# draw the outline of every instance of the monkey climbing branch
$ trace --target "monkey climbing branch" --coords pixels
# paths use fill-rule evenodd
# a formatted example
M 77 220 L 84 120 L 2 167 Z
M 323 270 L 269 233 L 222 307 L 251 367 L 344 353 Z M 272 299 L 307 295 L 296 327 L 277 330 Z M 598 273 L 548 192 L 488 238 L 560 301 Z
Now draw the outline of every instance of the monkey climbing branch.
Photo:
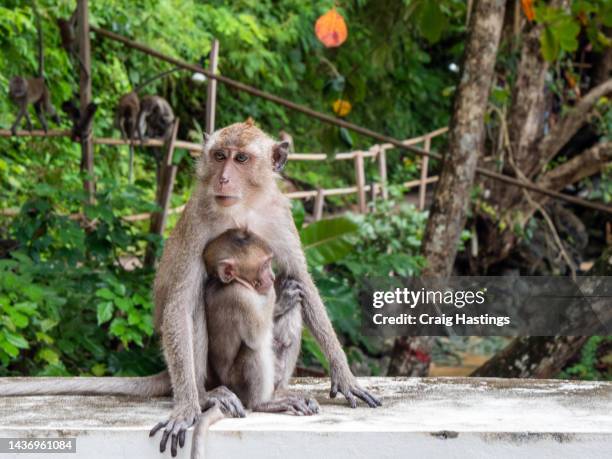
M 165 55 L 146 46 L 117 34 L 95 26 L 90 26 L 90 30 L 106 38 L 120 42 L 127 46 L 159 59 L 206 76 L 233 88 L 270 101 L 324 122 L 341 127 L 382 142 L 388 143 L 399 149 L 407 150 L 421 156 L 439 159 L 443 159 L 442 155 L 428 151 L 412 145 L 406 145 L 400 140 L 384 135 L 372 130 L 317 111 L 310 108 L 290 101 L 283 98 L 221 75 L 211 72 L 198 65 L 188 63 L 170 56 Z M 480 175 L 515 186 L 516 186 L 554 198 L 592 209 L 612 214 L 612 206 L 589 201 L 552 190 L 544 188 L 530 182 L 524 182 L 516 178 L 477 166 L 476 172 Z

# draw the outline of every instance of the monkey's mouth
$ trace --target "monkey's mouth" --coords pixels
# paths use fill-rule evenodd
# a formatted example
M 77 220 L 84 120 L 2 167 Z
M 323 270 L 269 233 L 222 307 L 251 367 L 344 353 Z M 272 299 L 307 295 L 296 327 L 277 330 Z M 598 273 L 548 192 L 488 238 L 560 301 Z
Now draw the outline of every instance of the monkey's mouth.
M 215 200 L 218 205 L 225 207 L 229 207 L 235 205 L 240 200 L 240 196 L 230 195 L 215 195 Z

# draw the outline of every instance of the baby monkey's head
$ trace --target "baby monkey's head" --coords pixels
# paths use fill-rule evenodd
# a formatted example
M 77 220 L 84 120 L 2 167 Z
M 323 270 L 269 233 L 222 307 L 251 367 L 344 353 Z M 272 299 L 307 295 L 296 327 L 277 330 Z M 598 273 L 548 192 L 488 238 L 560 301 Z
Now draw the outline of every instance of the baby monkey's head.
M 273 286 L 275 277 L 271 267 L 273 255 L 272 251 L 265 241 L 247 229 L 233 228 L 224 232 L 208 244 L 204 251 L 204 258 L 207 275 L 218 278 L 223 283 L 228 284 L 235 281 L 263 295 L 267 294 Z

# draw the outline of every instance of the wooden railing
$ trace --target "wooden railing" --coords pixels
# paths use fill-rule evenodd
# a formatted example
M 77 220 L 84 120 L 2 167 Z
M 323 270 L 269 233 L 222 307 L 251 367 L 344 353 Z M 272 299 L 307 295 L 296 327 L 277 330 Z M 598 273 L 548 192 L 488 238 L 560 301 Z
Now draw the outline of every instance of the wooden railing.
M 326 197 L 332 196 L 357 194 L 359 213 L 366 213 L 368 208 L 368 195 L 372 201 L 379 197 L 386 200 L 388 196 L 387 151 L 396 148 L 391 144 L 376 144 L 365 150 L 337 153 L 331 159 L 335 161 L 353 160 L 355 172 L 355 185 L 340 188 L 297 191 L 285 193 L 291 199 L 315 199 L 313 215 L 314 221 L 322 218 Z M 176 139 L 176 126 L 169 140 L 165 142 L 159 139 L 149 139 L 144 142 L 136 141 L 136 146 L 161 148 L 165 149 L 163 173 L 158 177 L 157 202 L 161 209 L 159 213 L 146 213 L 124 216 L 124 221 L 135 222 L 152 219 L 151 231 L 162 235 L 168 215 L 182 212 L 184 205 L 174 208 L 169 207 L 177 166 L 171 166 L 175 148 L 187 149 L 194 158 L 202 153 L 202 144 Z M 428 156 L 422 157 L 420 179 L 406 182 L 400 184 L 407 189 L 419 186 L 419 209 L 424 210 L 427 185 L 437 182 L 438 176 L 428 176 Z M 423 144 L 424 150 L 429 154 L 431 147 L 431 139 L 445 134 L 449 129 L 444 127 L 420 136 L 405 140 L 404 145 Z M 52 130 L 47 132 L 35 130 L 36 131 L 18 131 L 16 137 L 70 137 L 70 131 Z M 328 155 L 324 153 L 294 153 L 289 155 L 289 161 L 328 161 Z M 367 183 L 365 168 L 365 159 L 378 162 L 379 182 Z M 116 138 L 95 137 L 93 144 L 117 146 L 128 145 L 128 141 Z M 0 216 L 15 216 L 20 209 L 10 208 L 0 210 Z M 12 136 L 9 130 L 1 129 L 0 137 Z M 71 218 L 80 218 L 81 214 L 71 214 Z

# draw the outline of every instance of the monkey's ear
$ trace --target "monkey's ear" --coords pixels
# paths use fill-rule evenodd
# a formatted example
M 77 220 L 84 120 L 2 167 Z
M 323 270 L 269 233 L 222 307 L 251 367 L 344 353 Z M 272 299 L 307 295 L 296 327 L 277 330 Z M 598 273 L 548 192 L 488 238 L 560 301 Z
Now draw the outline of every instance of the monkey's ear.
M 235 269 L 236 261 L 232 258 L 224 259 L 218 262 L 218 276 L 220 280 L 224 283 L 229 283 L 233 281 L 236 277 L 236 273 Z
M 272 154 L 273 168 L 274 172 L 278 172 L 282 171 L 287 161 L 289 152 L 290 144 L 288 141 L 277 142 L 274 146 Z

